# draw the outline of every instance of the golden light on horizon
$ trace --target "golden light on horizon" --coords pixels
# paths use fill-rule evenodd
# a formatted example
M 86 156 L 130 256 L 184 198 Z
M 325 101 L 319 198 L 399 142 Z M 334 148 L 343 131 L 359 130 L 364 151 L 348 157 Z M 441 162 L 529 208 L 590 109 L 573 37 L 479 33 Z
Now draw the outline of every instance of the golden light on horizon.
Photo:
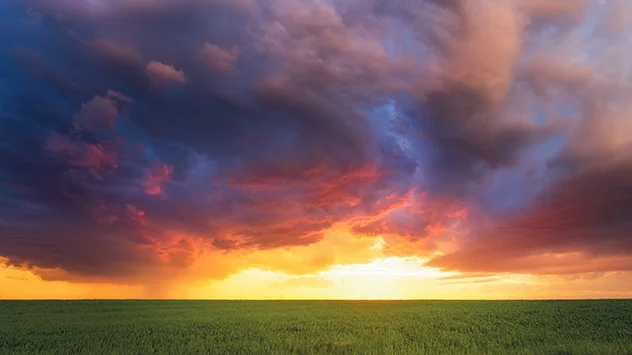
M 446 273 L 434 268 L 423 267 L 423 259 L 415 258 L 384 257 L 375 259 L 367 263 L 334 265 L 327 269 L 313 274 L 292 275 L 281 272 L 253 268 L 241 271 L 219 280 L 203 280 L 165 284 L 147 282 L 142 286 L 122 285 L 103 283 L 75 283 L 64 281 L 46 281 L 29 271 L 7 266 L 0 267 L 0 299 L 106 299 L 115 298 L 136 299 L 159 298 L 194 299 L 331 299 L 354 300 L 459 299 L 511 299 L 532 298 L 539 299 L 562 298 L 603 298 L 632 297 L 632 293 L 627 289 L 625 281 L 630 279 L 630 273 L 608 273 L 601 275 L 588 274 L 582 277 L 541 276 L 508 274 L 502 275 L 469 275 L 452 272 Z

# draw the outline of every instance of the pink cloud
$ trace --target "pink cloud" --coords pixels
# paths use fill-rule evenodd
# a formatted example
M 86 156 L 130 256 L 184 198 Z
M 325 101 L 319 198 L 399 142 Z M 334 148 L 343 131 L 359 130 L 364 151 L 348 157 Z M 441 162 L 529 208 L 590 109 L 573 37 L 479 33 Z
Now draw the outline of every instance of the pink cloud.
M 517 2 L 520 8 L 534 18 L 557 18 L 564 17 L 576 20 L 581 20 L 585 14 L 589 0 L 583 0 L 561 1 L 551 0 L 519 0 Z
M 169 180 L 170 177 L 173 170 L 173 168 L 165 164 L 158 162 L 151 167 L 149 171 L 142 184 L 144 188 L 146 194 L 154 196 L 163 195 L 162 184 Z
M 125 206 L 127 213 L 128 217 L 133 220 L 136 221 L 143 226 L 146 226 L 148 222 L 144 211 L 141 210 L 137 207 L 133 205 L 129 204 L 125 204 Z
M 127 62 L 132 62 L 141 60 L 142 58 L 141 54 L 137 50 L 132 47 L 128 45 L 121 44 L 108 39 L 101 38 L 96 40 L 92 42 L 91 46 L 98 51 L 106 56 L 120 61 Z
M 188 80 L 184 72 L 176 69 L 173 65 L 169 65 L 153 60 L 146 66 L 147 74 L 154 80 L 158 82 L 171 82 L 179 84 L 184 84 Z
M 238 71 L 235 67 L 235 63 L 238 57 L 238 52 L 236 46 L 229 50 L 227 50 L 207 42 L 198 53 L 198 59 L 206 64 L 214 71 L 221 73 L 234 73 Z
M 117 169 L 116 161 L 117 157 L 116 152 L 112 149 L 108 149 L 102 144 L 90 144 L 81 142 L 73 141 L 67 137 L 53 133 L 44 144 L 44 148 L 55 155 L 64 158 L 70 164 L 76 167 L 99 170 L 108 169 Z
M 609 3 L 612 4 L 608 14 L 601 26 L 600 30 L 601 30 L 608 34 L 623 34 L 627 28 L 629 28 L 632 21 L 632 4 L 626 0 L 610 0 Z

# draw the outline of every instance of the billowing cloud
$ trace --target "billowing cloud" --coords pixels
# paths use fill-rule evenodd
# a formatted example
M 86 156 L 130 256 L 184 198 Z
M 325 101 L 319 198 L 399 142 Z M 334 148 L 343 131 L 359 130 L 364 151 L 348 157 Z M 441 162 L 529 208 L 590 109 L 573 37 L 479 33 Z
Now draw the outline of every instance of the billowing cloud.
M 114 131 L 115 121 L 120 117 L 119 114 L 118 105 L 122 103 L 128 103 L 132 100 L 119 93 L 109 90 L 105 96 L 96 96 L 86 103 L 82 105 L 80 112 L 74 117 L 74 121 L 84 129 L 88 131 L 104 131 L 102 130 Z
M 632 269 L 632 227 L 626 217 L 631 214 L 632 74 L 626 4 L 622 1 L 423 0 L 418 2 L 370 0 L 178 1 L 69 1 L 25 0 L 0 4 L 0 31 L 13 34 L 3 41 L 0 56 L 0 253 L 8 265 L 30 268 L 46 279 L 140 282 L 153 274 L 166 279 L 184 274 L 218 278 L 250 267 L 297 274 L 314 272 L 340 262 L 369 262 L 376 244 L 382 255 L 424 257 L 430 266 L 476 274 L 517 273 L 564 274 Z M 341 230 L 352 247 L 333 241 Z

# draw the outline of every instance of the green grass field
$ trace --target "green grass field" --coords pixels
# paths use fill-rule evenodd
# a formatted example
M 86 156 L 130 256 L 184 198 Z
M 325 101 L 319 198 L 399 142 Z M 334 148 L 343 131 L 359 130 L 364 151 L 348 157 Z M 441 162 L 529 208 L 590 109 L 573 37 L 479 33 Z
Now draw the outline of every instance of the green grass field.
M 485 353 L 508 354 L 632 354 L 632 300 L 616 301 L 6 301 L 0 302 L 0 354 L 327 354 L 472 354 Z

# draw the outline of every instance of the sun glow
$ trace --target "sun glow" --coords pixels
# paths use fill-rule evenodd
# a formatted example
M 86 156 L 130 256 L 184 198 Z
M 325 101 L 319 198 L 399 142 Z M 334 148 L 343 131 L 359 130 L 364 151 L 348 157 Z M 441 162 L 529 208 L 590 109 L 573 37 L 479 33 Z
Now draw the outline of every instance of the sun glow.
M 362 264 L 341 265 L 332 267 L 330 270 L 322 272 L 323 275 L 367 275 L 374 276 L 409 277 L 432 278 L 456 274 L 458 273 L 444 273 L 435 268 L 430 268 L 421 266 L 424 260 L 417 258 L 388 257 L 376 259 L 372 263 Z
M 435 268 L 423 267 L 424 259 L 413 257 L 408 258 L 394 257 L 378 257 L 367 263 L 343 264 L 334 265 L 325 270 L 310 275 L 294 275 L 257 269 L 250 269 L 231 276 L 224 280 L 207 283 L 191 291 L 190 298 L 231 298 L 252 299 L 356 299 L 360 300 L 442 298 L 454 298 L 456 294 L 464 294 L 456 290 L 464 289 L 465 284 L 452 284 L 444 280 L 459 273 L 443 272 Z
M 0 265 L 0 299 L 62 299 L 127 298 L 131 299 L 162 298 L 195 299 L 339 299 L 362 300 L 433 299 L 474 299 L 573 298 L 628 297 L 632 295 L 625 286 L 630 277 L 629 273 L 613 273 L 580 277 L 539 276 L 506 274 L 496 275 L 445 273 L 433 268 L 423 266 L 423 259 L 415 258 L 381 257 L 367 263 L 339 264 L 317 273 L 297 275 L 253 268 L 233 274 L 223 279 L 194 281 L 166 284 L 149 284 L 141 286 L 130 286 L 102 283 L 75 283 L 63 281 L 47 281 L 29 271 Z
M 339 282 L 343 287 L 341 298 L 362 299 L 392 299 L 415 298 L 415 295 L 410 292 L 412 284 L 423 284 L 430 285 L 438 278 L 455 274 L 456 273 L 443 273 L 436 269 L 422 266 L 424 260 L 417 258 L 409 258 L 389 257 L 387 258 L 380 258 L 366 264 L 337 265 L 326 271 L 321 272 L 320 275 Z

